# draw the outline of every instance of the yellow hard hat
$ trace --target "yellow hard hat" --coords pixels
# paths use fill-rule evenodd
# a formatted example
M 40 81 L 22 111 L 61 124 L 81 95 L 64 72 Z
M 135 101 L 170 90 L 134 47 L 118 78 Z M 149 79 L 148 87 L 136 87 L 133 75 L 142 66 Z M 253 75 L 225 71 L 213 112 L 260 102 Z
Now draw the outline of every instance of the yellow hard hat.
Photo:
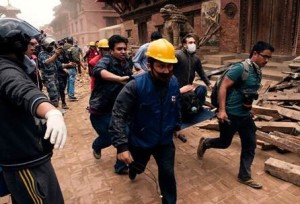
M 173 45 L 168 41 L 167 40 L 162 38 L 151 42 L 150 43 L 147 50 L 146 55 L 146 56 L 151 57 L 159 61 L 167 63 L 177 63 L 178 60 L 177 59 L 175 56 L 175 49 Z
M 95 46 L 95 41 L 91 41 L 90 43 L 89 41 L 89 46 Z
M 98 43 L 98 48 L 109 48 L 108 41 L 107 39 L 101 39 Z

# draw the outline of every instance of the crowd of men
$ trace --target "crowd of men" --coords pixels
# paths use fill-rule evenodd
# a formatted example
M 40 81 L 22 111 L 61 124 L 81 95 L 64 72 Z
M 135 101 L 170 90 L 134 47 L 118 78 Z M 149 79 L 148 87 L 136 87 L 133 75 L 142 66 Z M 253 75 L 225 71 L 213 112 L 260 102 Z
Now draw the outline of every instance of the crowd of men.
M 102 39 L 97 42 L 90 42 L 88 51 L 84 54 L 71 36 L 59 41 L 47 36 L 40 37 L 40 33 L 28 23 L 15 19 L 1 19 L 0 30 L 0 157 L 1 174 L 14 203 L 20 204 L 41 203 L 64 203 L 62 194 L 50 160 L 53 148 L 62 148 L 66 142 L 67 132 L 62 114 L 58 109 L 60 100 L 62 109 L 67 109 L 65 91 L 70 101 L 76 101 L 75 90 L 76 75 L 82 72 L 82 60 L 86 61 L 91 79 L 91 92 L 88 109 L 91 123 L 98 135 L 91 145 L 94 159 L 101 159 L 103 149 L 113 145 L 117 150 L 117 157 L 114 167 L 115 174 L 127 174 L 131 180 L 144 171 L 152 155 L 158 165 L 158 178 L 162 203 L 174 204 L 177 200 L 176 180 L 174 171 L 175 147 L 173 140 L 174 134 L 180 130 L 183 123 L 194 124 L 199 122 L 207 90 L 212 88 L 212 84 L 205 74 L 200 59 L 196 54 L 196 44 L 194 36 L 188 33 L 182 37 L 182 46 L 179 51 L 158 32 L 151 33 L 151 42 L 142 45 L 136 56 L 132 59 L 127 55 L 128 39 L 120 35 L 113 35 L 108 39 Z M 237 131 L 240 135 L 242 147 L 240 168 L 238 178 L 239 182 L 260 190 L 263 186 L 251 177 L 251 166 L 255 153 L 255 134 L 256 128 L 250 113 L 253 99 L 245 103 L 244 90 L 257 92 L 261 81 L 261 70 L 272 56 L 274 48 L 266 42 L 257 42 L 253 47 L 247 60 L 249 75 L 245 83 L 240 80 L 244 67 L 240 62 L 232 66 L 223 79 L 218 93 L 219 105 L 217 113 L 220 129 L 220 138 L 201 138 L 197 152 L 198 158 L 202 159 L 206 150 L 210 148 L 227 148 L 231 143 L 233 136 Z M 193 85 L 196 72 L 206 85 Z M 198 103 L 192 107 L 183 104 L 192 96 Z M 45 86 L 48 97 L 41 90 Z

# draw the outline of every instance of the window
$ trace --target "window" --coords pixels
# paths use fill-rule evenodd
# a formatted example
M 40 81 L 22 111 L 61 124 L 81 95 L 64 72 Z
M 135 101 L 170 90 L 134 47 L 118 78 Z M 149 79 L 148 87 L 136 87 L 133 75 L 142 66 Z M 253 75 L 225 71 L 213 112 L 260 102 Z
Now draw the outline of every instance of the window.
M 117 19 L 119 18 L 113 17 L 105 17 L 106 25 L 106 26 L 110 26 L 117 25 Z
M 132 35 L 132 30 L 130 29 L 128 30 L 126 30 L 127 36 L 127 38 L 130 38 Z

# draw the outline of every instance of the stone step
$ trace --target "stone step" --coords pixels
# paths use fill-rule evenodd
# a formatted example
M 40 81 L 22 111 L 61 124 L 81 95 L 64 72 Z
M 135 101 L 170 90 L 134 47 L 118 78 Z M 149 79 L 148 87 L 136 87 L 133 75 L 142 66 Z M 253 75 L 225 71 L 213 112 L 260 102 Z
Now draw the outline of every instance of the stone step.
M 296 70 L 300 68 L 300 63 L 291 63 L 288 65 L 291 70 Z
M 224 64 L 223 62 L 226 60 L 235 59 L 236 54 L 229 53 L 231 54 L 224 54 L 208 55 L 203 55 L 203 58 L 208 62 L 211 64 Z

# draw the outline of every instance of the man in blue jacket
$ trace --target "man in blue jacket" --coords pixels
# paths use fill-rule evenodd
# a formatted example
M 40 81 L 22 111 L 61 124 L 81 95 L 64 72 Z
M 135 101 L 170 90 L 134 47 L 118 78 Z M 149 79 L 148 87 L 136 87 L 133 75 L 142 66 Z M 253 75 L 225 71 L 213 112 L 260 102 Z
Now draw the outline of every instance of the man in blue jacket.
M 112 135 L 112 143 L 117 149 L 117 158 L 129 165 L 129 178 L 134 181 L 136 174 L 143 173 L 152 154 L 158 166 L 158 179 L 163 203 L 176 203 L 177 196 L 176 187 L 176 182 L 174 172 L 174 167 L 175 147 L 173 141 L 173 135 L 176 130 L 180 129 L 180 104 L 179 99 L 180 95 L 178 81 L 173 75 L 173 64 L 177 62 L 173 45 L 163 38 L 150 43 L 147 52 L 149 72 L 138 75 L 125 86 L 118 95 L 113 108 L 110 132 Z

